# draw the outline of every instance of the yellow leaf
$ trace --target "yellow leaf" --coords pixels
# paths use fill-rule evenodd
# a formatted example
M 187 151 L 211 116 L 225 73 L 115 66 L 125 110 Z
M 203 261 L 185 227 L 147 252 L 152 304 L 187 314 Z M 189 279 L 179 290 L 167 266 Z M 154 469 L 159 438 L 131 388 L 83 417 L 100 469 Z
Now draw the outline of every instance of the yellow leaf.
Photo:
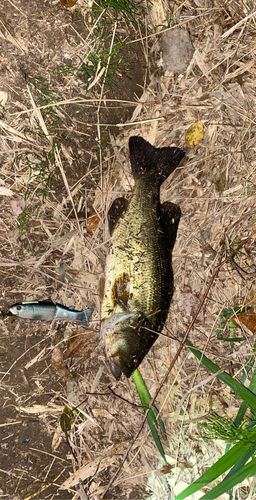
M 91 234 L 97 227 L 100 220 L 101 215 L 102 217 L 102 212 L 99 212 L 98 214 L 95 212 L 94 212 L 88 217 L 86 229 L 87 233 Z
M 203 138 L 204 137 L 204 133 L 203 124 L 199 121 L 197 121 L 189 127 L 186 133 L 185 138 L 186 145 L 190 148 L 193 148 L 198 145 Z
M 78 0 L 60 0 L 61 4 L 68 8 L 70 8 L 70 7 L 74 6 L 77 1 Z

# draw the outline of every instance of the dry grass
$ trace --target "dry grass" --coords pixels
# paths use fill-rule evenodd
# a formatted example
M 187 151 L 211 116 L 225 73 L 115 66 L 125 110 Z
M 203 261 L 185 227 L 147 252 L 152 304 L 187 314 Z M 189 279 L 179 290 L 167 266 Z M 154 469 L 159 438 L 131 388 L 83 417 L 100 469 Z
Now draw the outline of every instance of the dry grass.
M 256 217 L 255 208 L 256 162 L 255 139 L 255 18 L 256 2 L 182 1 L 176 0 L 172 13 L 175 23 L 188 29 L 192 36 L 195 52 L 185 74 L 161 73 L 160 46 L 156 36 L 151 51 L 156 55 L 159 69 L 152 74 L 128 124 L 122 126 L 116 139 L 112 138 L 115 153 L 100 158 L 93 172 L 87 165 L 79 179 L 69 176 L 75 164 L 74 154 L 78 145 L 72 108 L 52 106 L 63 121 L 65 109 L 70 109 L 62 124 L 71 138 L 70 145 L 52 149 L 55 140 L 53 131 L 49 131 L 41 110 L 36 106 L 30 84 L 25 85 L 14 99 L 10 82 L 17 69 L 10 58 L 1 56 L 6 78 L 0 96 L 6 112 L 1 118 L 0 150 L 3 157 L 0 187 L 11 189 L 14 198 L 22 197 L 28 188 L 29 170 L 21 153 L 29 150 L 43 157 L 52 150 L 50 169 L 59 168 L 57 183 L 62 186 L 59 194 L 48 190 L 43 205 L 36 196 L 30 198 L 30 220 L 22 238 L 18 240 L 17 218 L 9 209 L 10 196 L 1 196 L 1 239 L 4 306 L 19 300 L 42 299 L 51 296 L 52 300 L 78 309 L 93 306 L 94 312 L 89 331 L 83 334 L 92 338 L 99 330 L 99 307 L 98 282 L 108 248 L 107 209 L 115 197 L 131 190 L 127 145 L 130 135 L 140 135 L 156 146 L 176 145 L 185 148 L 184 135 L 189 126 L 199 119 L 204 125 L 205 137 L 198 147 L 187 151 L 187 160 L 163 186 L 160 199 L 180 204 L 182 213 L 173 259 L 175 293 L 164 333 L 169 333 L 173 339 L 160 338 L 142 364 L 141 370 L 152 395 L 156 389 L 178 347 L 178 342 L 208 284 L 214 267 L 237 242 L 253 236 L 235 260 L 239 266 L 225 265 L 214 282 L 204 310 L 190 335 L 192 343 L 221 367 L 226 362 L 226 370 L 239 380 L 252 349 L 253 339 L 245 332 L 248 340 L 233 347 L 216 339 L 216 331 L 220 322 L 216 313 L 224 309 L 244 305 L 255 307 L 255 245 Z M 93 498 L 99 498 L 141 421 L 141 410 L 110 395 L 107 386 L 131 402 L 139 404 L 132 379 L 114 382 L 105 364 L 101 346 L 96 345 L 82 365 L 78 361 L 68 362 L 71 381 L 56 384 L 40 408 L 33 398 L 20 406 L 17 386 L 13 386 L 18 407 L 17 424 L 26 412 L 34 412 L 53 444 L 46 452 L 63 462 L 61 470 L 52 481 L 69 492 L 67 498 L 84 498 L 79 481 L 90 482 L 87 494 Z M 197 423 L 212 410 L 234 417 L 239 407 L 232 392 L 214 378 L 184 349 L 157 401 L 169 438 L 165 451 L 174 467 L 167 476 L 172 497 L 174 481 L 190 483 L 223 453 L 223 445 L 216 442 L 210 444 L 201 438 Z M 144 488 L 148 481 L 156 496 L 163 499 L 167 488 L 156 468 L 160 463 L 153 442 L 146 427 L 132 450 L 111 492 L 115 498 L 136 492 L 137 498 L 146 498 Z M 8 392 L 8 379 L 21 362 L 23 371 L 34 366 L 34 389 L 40 397 L 47 393 L 52 350 L 59 343 L 64 349 L 75 328 L 68 324 L 62 337 L 55 326 L 36 325 L 22 328 L 30 334 L 47 331 L 47 336 L 23 349 L 3 373 L 2 388 Z M 59 419 L 65 404 L 79 405 L 80 414 L 76 416 L 67 435 L 73 453 L 59 454 L 59 447 L 66 437 L 60 427 Z M 15 53 L 28 54 L 23 22 L 20 31 L 10 33 L 0 26 L 2 35 Z M 155 1 L 146 23 L 160 26 L 169 14 L 167 2 Z M 99 224 L 92 234 L 86 234 L 86 222 L 79 217 L 82 206 L 86 217 L 91 209 L 99 213 Z M 105 97 L 104 84 L 100 91 L 95 87 L 99 97 L 95 138 L 101 139 L 101 107 L 111 105 Z M 21 335 L 20 327 L 7 318 L 1 325 L 3 337 Z M 70 58 L 75 57 L 75 50 L 67 45 L 54 55 L 59 62 L 67 51 Z M 64 78 L 61 91 L 78 86 L 74 79 Z M 90 32 L 81 49 L 83 59 L 93 39 Z M 94 103 L 88 93 L 80 102 L 88 109 Z M 145 55 L 152 44 L 152 37 L 143 39 Z M 35 133 L 39 122 L 44 132 L 44 139 Z M 83 1 L 79 0 L 75 8 L 86 8 Z M 52 384 L 59 375 L 51 373 Z M 18 1 L 11 4 L 19 11 Z M 51 62 L 45 72 L 53 70 Z M 23 8 L 21 17 L 28 16 Z M 35 216 L 40 206 L 40 217 Z M 85 396 L 86 392 L 97 394 Z

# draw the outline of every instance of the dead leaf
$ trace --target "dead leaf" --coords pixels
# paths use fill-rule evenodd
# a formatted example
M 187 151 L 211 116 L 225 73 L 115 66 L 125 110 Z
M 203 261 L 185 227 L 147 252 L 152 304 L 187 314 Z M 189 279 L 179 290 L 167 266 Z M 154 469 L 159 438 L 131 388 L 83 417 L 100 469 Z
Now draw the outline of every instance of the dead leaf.
M 76 4 L 77 0 L 60 0 L 60 3 L 64 6 L 68 8 L 70 8 L 74 6 Z
M 103 408 L 92 408 L 92 412 L 95 417 L 103 417 L 112 420 L 116 418 L 110 413 L 110 412 Z
M 112 466 L 117 463 L 119 463 L 120 457 L 127 445 L 128 444 L 124 442 L 119 444 L 119 446 L 111 446 L 111 448 L 101 455 L 94 460 L 76 470 L 60 487 L 60 489 L 67 489 L 71 488 L 88 478 L 93 476 L 96 472 L 98 473 L 110 466 Z
M 12 196 L 13 194 L 13 192 L 9 189 L 5 187 L 1 186 L 0 187 L 0 195 L 7 196 Z
M 58 346 L 55 346 L 52 352 L 52 354 L 51 365 L 53 369 L 58 375 L 61 379 L 66 380 L 70 380 L 71 376 L 65 365 L 63 357 L 63 351 L 60 345 L 56 345 Z
M 3 106 L 4 107 L 8 99 L 8 94 L 6 92 L 2 91 L 0 91 L 0 102 L 1 106 Z
M 57 428 L 53 436 L 51 447 L 52 451 L 56 451 L 63 440 L 64 436 L 64 435 L 61 428 L 59 421 L 57 427 Z
M 201 122 L 197 121 L 189 127 L 186 133 L 185 138 L 186 145 L 190 148 L 194 148 L 196 146 L 200 143 L 204 136 L 204 132 L 203 125 Z
M 10 206 L 14 215 L 17 216 L 24 212 L 25 206 L 25 202 L 24 198 L 21 198 L 17 200 L 10 200 Z
M 45 415 L 58 412 L 62 412 L 63 410 L 63 404 L 62 406 L 54 404 L 55 403 L 51 403 L 48 405 L 42 405 L 36 404 L 32 406 L 28 407 L 24 407 L 20 406 L 16 407 L 16 410 L 24 412 L 28 414 L 43 414 Z
M 241 313 L 236 316 L 234 316 L 230 319 L 237 327 L 241 328 L 241 323 L 243 327 L 243 325 L 254 334 L 256 333 L 256 313 L 248 311 Z
M 78 362 L 82 363 L 89 358 L 91 354 L 99 344 L 99 334 L 93 330 L 86 330 L 82 328 L 78 328 L 78 329 L 74 331 L 67 344 L 67 356 L 71 358 L 75 358 Z
M 94 230 L 95 231 L 98 225 L 100 220 L 101 220 L 102 212 L 96 213 L 97 212 L 93 212 L 88 218 L 86 227 L 87 233 L 91 234 Z

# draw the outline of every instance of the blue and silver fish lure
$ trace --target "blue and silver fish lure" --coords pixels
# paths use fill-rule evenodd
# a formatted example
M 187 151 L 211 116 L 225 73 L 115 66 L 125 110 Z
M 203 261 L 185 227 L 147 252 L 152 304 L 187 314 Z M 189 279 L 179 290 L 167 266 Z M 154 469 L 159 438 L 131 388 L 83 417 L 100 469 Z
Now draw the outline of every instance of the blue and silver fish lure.
M 73 306 L 68 308 L 63 306 L 59 304 L 55 304 L 50 300 L 44 300 L 46 301 L 35 302 L 24 302 L 15 304 L 11 306 L 9 310 L 12 314 L 20 317 L 25 319 L 50 321 L 54 319 L 73 321 L 78 323 L 82 326 L 86 328 L 88 327 L 88 321 L 94 309 L 90 308 L 83 311 L 75 311 Z

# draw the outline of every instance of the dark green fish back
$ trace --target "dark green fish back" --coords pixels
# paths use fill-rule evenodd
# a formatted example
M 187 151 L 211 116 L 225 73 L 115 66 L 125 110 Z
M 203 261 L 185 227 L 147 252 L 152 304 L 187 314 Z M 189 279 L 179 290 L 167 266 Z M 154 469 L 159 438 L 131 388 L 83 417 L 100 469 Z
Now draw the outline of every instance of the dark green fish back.
M 130 281 L 130 293 L 127 303 L 128 310 L 141 310 L 149 320 L 153 329 L 160 331 L 166 319 L 173 289 L 173 279 L 169 236 L 166 231 L 162 213 L 158 199 L 159 194 L 153 179 L 150 175 L 137 180 L 133 196 L 129 206 L 129 210 L 125 213 L 122 223 L 117 228 L 117 238 L 113 244 L 113 252 L 119 255 L 123 268 Z

